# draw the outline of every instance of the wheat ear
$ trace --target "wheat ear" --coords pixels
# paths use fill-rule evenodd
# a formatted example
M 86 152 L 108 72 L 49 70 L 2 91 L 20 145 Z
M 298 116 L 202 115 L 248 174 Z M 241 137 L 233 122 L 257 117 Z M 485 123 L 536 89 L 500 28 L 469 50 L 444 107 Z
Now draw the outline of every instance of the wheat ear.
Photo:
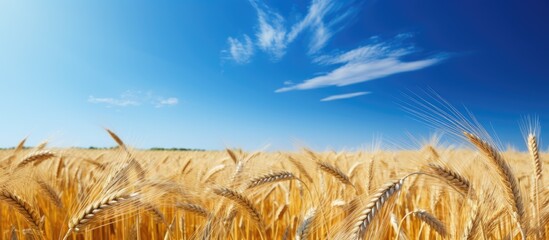
M 118 144 L 120 148 L 121 148 L 126 152 L 128 152 L 126 146 L 119 136 L 117 135 L 109 129 L 105 129 L 113 140 Z
M 430 145 L 426 146 L 426 149 L 429 153 L 433 160 L 439 160 L 440 158 L 440 156 L 434 147 Z
M 72 231 L 78 232 L 96 219 L 102 214 L 106 211 L 111 209 L 123 203 L 138 198 L 138 193 L 127 194 L 119 193 L 115 193 L 98 200 L 89 205 L 78 214 L 71 219 L 68 226 L 69 228 L 69 232 Z
M 276 172 L 264 175 L 253 179 L 248 183 L 247 188 L 253 188 L 267 183 L 271 183 L 283 181 L 296 179 L 295 175 L 293 173 L 286 171 L 279 171 L 281 172 Z
M 201 206 L 197 204 L 187 203 L 180 203 L 176 204 L 176 207 L 180 208 L 186 211 L 191 212 L 203 217 L 207 218 L 212 215 L 211 214 L 208 210 Z
M 59 195 L 55 189 L 54 188 L 54 187 L 44 181 L 40 180 L 37 180 L 37 182 L 40 187 L 43 191 L 48 197 L 52 203 L 59 208 L 63 208 L 63 204 Z
M 532 160 L 534 164 L 535 173 L 535 177 L 533 177 L 533 187 L 531 188 L 532 198 L 534 206 L 534 215 L 536 218 L 537 223 L 537 227 L 539 230 L 537 234 L 540 239 L 545 239 L 545 229 L 541 225 L 540 207 L 539 194 L 539 190 L 543 187 L 542 182 L 543 184 L 543 168 L 541 158 L 540 160 L 538 145 L 536 136 L 531 133 L 528 136 L 528 149 L 530 153 Z
M 442 222 L 434 216 L 426 211 L 422 209 L 417 209 L 419 210 L 414 211 L 413 215 L 431 227 L 436 232 L 442 237 L 444 238 L 447 236 L 447 232 L 446 228 Z
M 229 150 L 231 149 L 226 149 L 227 154 L 229 155 L 234 164 L 237 164 L 239 162 L 238 158 L 234 152 L 235 151 Z
M 525 238 L 526 229 L 528 229 L 522 197 L 519 185 L 509 165 L 495 148 L 477 136 L 468 132 L 464 132 L 464 134 L 469 140 L 472 143 L 486 156 L 495 167 L 502 183 L 505 193 L 505 198 L 507 202 L 511 207 L 515 216 L 513 216 L 518 222 L 522 237 Z
M 205 174 L 203 178 L 202 183 L 206 183 L 210 181 L 216 174 L 224 170 L 225 169 L 225 165 L 224 164 L 220 164 L 212 168 Z
M 40 163 L 55 156 L 55 154 L 49 151 L 40 151 L 29 155 L 22 160 L 17 166 L 17 168 L 20 168 L 25 166 L 31 163 L 34 163 L 35 166 Z
M 481 225 L 481 218 L 479 214 L 479 205 L 475 202 L 473 203 L 472 204 L 471 211 L 467 221 L 465 227 L 462 237 L 463 240 L 477 239 L 479 238 L 478 234 L 480 227 L 481 229 L 480 223 Z
M 313 182 L 313 179 L 306 170 L 303 164 L 297 160 L 290 156 L 288 157 L 290 161 L 299 171 L 303 176 L 309 180 L 309 182 Z
M 319 161 L 317 163 L 320 169 L 325 172 L 334 177 L 344 184 L 353 186 L 353 185 L 350 180 L 349 177 L 338 168 L 326 162 L 323 162 Z
M 22 139 L 14 150 L 11 156 L 10 156 L 5 160 L 4 161 L 7 165 L 11 165 L 13 161 L 17 157 L 18 153 L 22 151 L 24 149 L 24 145 L 27 139 L 27 137 L 23 138 L 25 139 Z
M 540 158 L 539 153 L 538 145 L 536 136 L 533 134 L 529 134 L 528 139 L 528 148 L 532 159 L 534 163 L 534 167 L 536 175 L 536 179 L 538 180 L 542 180 L 543 172 L 543 164 Z
M 33 209 L 31 205 L 26 201 L 17 195 L 6 190 L 0 190 L 0 199 L 17 210 L 32 226 L 35 229 L 40 231 L 42 223 L 39 213 Z
M 378 191 L 371 195 L 365 207 L 355 219 L 351 231 L 351 239 L 360 239 L 367 229 L 369 225 L 373 220 L 377 213 L 383 206 L 395 193 L 399 192 L 402 186 L 403 182 L 406 177 L 389 182 L 382 186 Z
M 372 157 L 370 160 L 368 168 L 368 187 L 367 192 L 370 193 L 373 191 L 374 173 L 374 169 L 375 165 L 374 160 L 376 160 Z
M 428 164 L 429 168 L 438 176 L 443 179 L 451 186 L 457 190 L 464 195 L 467 195 L 471 189 L 471 185 L 469 180 L 468 180 L 463 176 L 456 172 L 450 169 L 443 166 L 431 163 L 432 164 Z
M 165 216 L 160 209 L 154 206 L 153 204 L 149 203 L 143 203 L 144 207 L 147 211 L 153 218 L 156 222 L 158 222 L 166 224 Z
M 215 194 L 229 199 L 245 209 L 255 222 L 256 221 L 259 225 L 263 230 L 264 225 L 263 224 L 261 213 L 255 208 L 250 200 L 241 194 L 233 190 L 226 188 L 222 187 L 212 190 Z
M 304 217 L 296 232 L 295 239 L 296 240 L 304 240 L 308 239 L 310 232 L 312 224 L 316 215 L 316 208 L 312 208 L 307 211 L 307 212 Z

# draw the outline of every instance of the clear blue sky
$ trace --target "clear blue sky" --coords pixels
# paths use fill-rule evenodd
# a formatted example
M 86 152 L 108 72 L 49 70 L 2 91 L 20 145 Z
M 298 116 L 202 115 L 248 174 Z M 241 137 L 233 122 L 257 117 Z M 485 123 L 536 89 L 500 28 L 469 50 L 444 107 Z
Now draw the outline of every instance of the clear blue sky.
M 239 147 L 252 150 L 271 143 L 271 149 L 292 149 L 297 142 L 317 149 L 355 147 L 370 143 L 374 135 L 389 139 L 406 139 L 406 132 L 425 137 L 435 130 L 411 119 L 397 103 L 405 99 L 402 94 L 431 88 L 452 104 L 467 106 L 486 125 L 495 129 L 502 141 L 523 146 L 518 123 L 524 115 L 538 115 L 543 128 L 549 126 L 549 27 L 549 5 L 543 1 L 461 1 L 419 0 L 337 1 L 323 0 L 301 1 L 248 1 L 244 0 L 186 1 L 46 1 L 0 0 L 0 134 L 0 147 L 12 146 L 27 135 L 31 145 L 49 139 L 54 146 L 111 146 L 112 142 L 101 128 L 106 127 L 116 131 L 128 144 L 138 147 L 187 147 L 213 149 Z

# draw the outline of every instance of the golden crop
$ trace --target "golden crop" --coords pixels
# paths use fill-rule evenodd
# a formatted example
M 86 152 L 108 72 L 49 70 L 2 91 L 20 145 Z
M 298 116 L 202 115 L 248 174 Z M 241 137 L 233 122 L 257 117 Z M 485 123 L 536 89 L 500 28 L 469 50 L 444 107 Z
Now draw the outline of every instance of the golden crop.
M 529 142 L 530 152 L 499 152 L 489 144 L 474 135 L 465 135 L 477 149 L 468 150 L 445 148 L 427 145 L 421 149 L 412 151 L 336 152 L 262 152 L 248 153 L 237 150 L 215 151 L 145 151 L 129 149 L 116 135 L 111 134 L 120 147 L 111 150 L 45 149 L 45 145 L 30 149 L 19 148 L 0 151 L 0 163 L 2 171 L 0 202 L 0 227 L 2 239 L 189 239 L 506 239 L 544 239 L 549 213 L 549 191 L 543 179 L 543 160 L 549 159 L 545 154 L 539 155 L 535 136 Z

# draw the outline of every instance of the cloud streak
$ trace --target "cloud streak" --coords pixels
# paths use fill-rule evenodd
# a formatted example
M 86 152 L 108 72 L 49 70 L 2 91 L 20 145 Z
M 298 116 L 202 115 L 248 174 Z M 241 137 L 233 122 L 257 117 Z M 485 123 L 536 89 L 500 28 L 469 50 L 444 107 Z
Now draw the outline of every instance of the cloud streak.
M 88 102 L 96 104 L 105 104 L 109 106 L 127 107 L 128 106 L 136 106 L 140 105 L 140 103 L 136 101 L 128 99 L 118 98 L 97 98 L 93 96 L 89 96 L 88 98 Z
M 376 43 L 360 47 L 338 55 L 331 56 L 327 55 L 319 57 L 315 61 L 320 64 L 327 65 L 343 64 L 323 75 L 304 80 L 303 82 L 290 86 L 279 88 L 274 92 L 284 92 L 296 90 L 306 90 L 332 86 L 336 86 L 340 87 L 377 79 L 400 73 L 415 71 L 431 66 L 445 59 L 442 55 L 415 60 L 407 61 L 401 59 L 417 51 L 412 47 L 403 47 L 400 43 L 401 36 L 394 41 L 388 42 Z
M 158 107 L 169 106 L 177 105 L 179 102 L 178 98 L 172 97 L 164 99 L 162 99 L 162 98 L 158 100 L 158 102 L 156 106 L 158 109 Z
M 313 0 L 310 5 L 306 16 L 299 22 L 294 25 L 288 35 L 288 42 L 292 42 L 302 31 L 309 29 L 311 32 L 308 54 L 312 54 L 316 53 L 323 48 L 336 31 L 331 28 L 352 14 L 354 10 L 350 8 L 340 11 L 342 7 L 341 5 L 336 5 L 335 2 L 328 0 Z
M 354 93 L 350 93 L 337 95 L 333 95 L 322 99 L 320 101 L 326 102 L 327 101 L 332 101 L 336 100 L 347 99 L 356 97 L 368 94 L 371 92 L 356 92 Z
M 117 97 L 97 97 L 90 95 L 87 100 L 89 103 L 96 104 L 103 104 L 109 108 L 116 107 L 133 107 L 145 105 L 150 105 L 159 108 L 165 106 L 173 106 L 178 104 L 179 102 L 178 98 L 174 97 L 165 98 L 160 96 L 155 95 L 151 92 L 133 91 L 125 91 Z
M 241 41 L 238 39 L 230 37 L 228 39 L 229 47 L 230 45 L 228 52 L 230 54 L 230 58 L 234 60 L 236 62 L 240 64 L 244 64 L 249 62 L 254 53 L 254 49 L 252 41 L 248 35 L 244 35 L 244 41 Z
M 262 50 L 268 53 L 272 56 L 274 60 L 278 60 L 285 54 L 285 50 L 287 46 L 286 35 L 286 29 L 284 26 L 284 18 L 280 14 L 273 11 L 268 6 L 264 4 L 254 0 L 250 0 L 251 4 L 257 13 L 259 26 L 256 34 L 257 40 L 257 44 L 260 48 Z
M 273 61 L 279 61 L 286 53 L 287 46 L 306 30 L 310 31 L 309 42 L 310 40 L 308 54 L 315 54 L 323 48 L 335 32 L 333 28 L 353 13 L 354 9 L 344 7 L 341 3 L 328 0 L 313 0 L 309 6 L 306 15 L 300 20 L 296 22 L 288 28 L 286 26 L 286 19 L 279 13 L 275 11 L 265 4 L 256 0 L 250 0 L 251 5 L 257 13 L 257 21 L 258 25 L 255 32 L 255 45 L 262 51 L 270 55 Z M 232 37 L 228 37 L 229 49 L 222 52 L 230 52 L 230 58 L 239 64 L 244 64 L 249 62 L 254 53 L 254 45 L 251 44 L 251 39 L 246 35 L 244 35 L 244 42 Z

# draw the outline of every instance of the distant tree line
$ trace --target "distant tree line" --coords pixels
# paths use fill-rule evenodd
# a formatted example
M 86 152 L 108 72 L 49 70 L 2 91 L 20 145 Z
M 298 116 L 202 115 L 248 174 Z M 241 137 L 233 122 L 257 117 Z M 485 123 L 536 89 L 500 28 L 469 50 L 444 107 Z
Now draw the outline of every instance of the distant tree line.
M 156 151 L 207 151 L 203 149 L 191 148 L 174 148 L 176 147 L 171 148 L 153 147 L 154 148 L 147 149 L 145 150 Z M 107 150 L 114 149 L 118 148 L 118 146 L 108 147 L 99 147 L 91 146 L 86 149 L 92 150 Z M 9 147 L 1 148 L 0 146 L 0 150 L 12 150 L 16 148 L 14 147 Z M 72 148 L 81 149 L 85 149 L 84 147 L 70 147 Z M 34 147 L 29 147 L 25 146 L 24 149 L 31 149 Z

